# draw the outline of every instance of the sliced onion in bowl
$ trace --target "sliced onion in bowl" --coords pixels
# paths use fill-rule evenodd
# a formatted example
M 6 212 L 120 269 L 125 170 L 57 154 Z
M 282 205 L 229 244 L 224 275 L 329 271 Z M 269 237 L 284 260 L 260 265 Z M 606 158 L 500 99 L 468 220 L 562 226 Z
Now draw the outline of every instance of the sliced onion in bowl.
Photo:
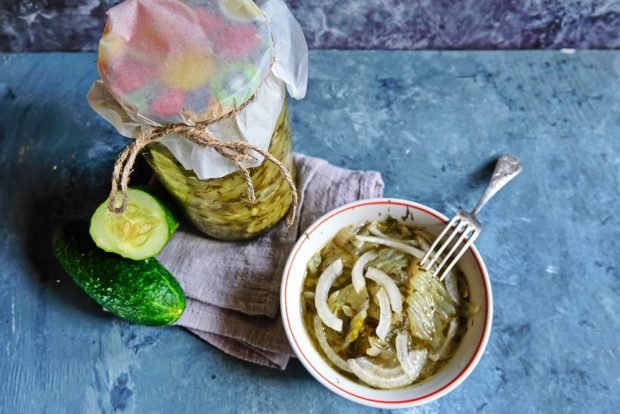
M 369 267 L 366 273 L 366 277 L 374 281 L 384 289 L 389 299 L 392 310 L 399 315 L 402 311 L 402 297 L 397 285 L 392 278 L 385 273 L 378 269 L 371 267 Z
M 352 282 L 355 289 L 358 293 L 362 291 L 365 288 L 364 269 L 368 262 L 372 260 L 377 256 L 376 252 L 372 251 L 367 251 L 356 261 L 352 269 Z
M 374 387 L 384 389 L 391 389 L 406 386 L 414 379 L 404 371 L 401 367 L 387 368 L 375 363 L 366 357 L 358 357 L 360 358 L 350 359 L 347 362 L 352 372 L 362 381 Z
M 383 342 L 389 332 L 391 325 L 391 319 L 390 301 L 384 289 L 380 288 L 376 296 L 379 303 L 380 313 L 379 325 L 377 325 L 376 332 L 377 335 Z
M 353 317 L 354 314 L 352 308 L 347 305 L 343 305 L 342 308 L 343 313 L 348 317 Z
M 444 285 L 447 292 L 450 297 L 454 303 L 459 304 L 460 302 L 460 295 L 458 291 L 458 287 L 456 277 L 453 271 L 449 271 L 444 280 Z
M 383 349 L 374 345 L 372 346 L 366 350 L 366 354 L 370 356 L 375 357 L 379 355 L 383 352 Z
M 415 247 L 390 238 L 386 238 L 370 236 L 356 236 L 358 240 L 365 242 L 378 244 L 390 247 L 402 251 L 415 257 L 419 259 L 423 258 L 425 253 L 421 250 Z
M 384 238 L 388 238 L 388 236 L 381 232 L 376 226 L 376 222 L 372 221 L 367 227 L 368 232 L 374 236 Z
M 327 301 L 329 290 L 336 279 L 342 274 L 343 268 L 342 260 L 338 259 L 325 269 L 319 277 L 315 292 L 315 305 L 319 316 L 324 324 L 333 329 L 339 332 L 342 330 L 343 321 L 336 316 L 329 308 Z
M 313 323 L 314 332 L 320 346 L 323 351 L 329 360 L 335 365 L 339 368 L 347 372 L 351 372 L 349 366 L 346 361 L 339 356 L 335 352 L 328 343 L 325 333 L 323 329 L 322 323 L 319 317 L 315 315 Z
M 415 239 L 423 251 L 427 252 L 430 248 L 430 244 L 422 237 L 418 235 L 417 234 Z
M 441 347 L 436 351 L 430 354 L 429 358 L 433 361 L 438 361 L 443 358 L 449 349 L 453 342 L 452 341 L 457 331 L 458 327 L 458 323 L 455 317 L 450 322 L 448 328 L 447 334 Z
M 415 380 L 420 374 L 426 362 L 427 356 L 427 349 L 421 349 L 409 351 L 409 335 L 405 330 L 398 333 L 395 341 L 396 343 L 397 357 L 404 371 Z

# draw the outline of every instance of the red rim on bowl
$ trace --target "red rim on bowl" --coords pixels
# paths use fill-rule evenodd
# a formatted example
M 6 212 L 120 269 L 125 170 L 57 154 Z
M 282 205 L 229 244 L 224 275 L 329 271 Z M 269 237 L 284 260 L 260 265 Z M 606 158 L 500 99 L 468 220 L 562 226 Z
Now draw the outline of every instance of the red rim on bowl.
M 388 405 L 403 405 L 407 404 L 416 405 L 432 401 L 448 393 L 462 382 L 473 369 L 474 365 L 478 362 L 484 350 L 490 331 L 491 320 L 490 315 L 491 310 L 489 306 L 492 300 L 490 296 L 490 287 L 488 281 L 488 276 L 476 248 L 472 245 L 469 250 L 476 264 L 484 291 L 484 323 L 481 336 L 477 343 L 475 352 L 460 372 L 443 386 L 422 396 L 408 399 L 394 400 L 384 400 L 366 397 L 347 390 L 327 378 L 314 366 L 309 358 L 304 353 L 295 336 L 290 321 L 286 299 L 291 270 L 299 252 L 311 234 L 328 221 L 349 210 L 370 205 L 389 205 L 402 206 L 415 209 L 433 217 L 446 224 L 449 220 L 441 214 L 423 205 L 405 200 L 385 199 L 374 199 L 352 203 L 325 215 L 315 222 L 297 243 L 294 248 L 286 265 L 282 285 L 282 314 L 285 324 L 287 336 L 297 355 L 305 366 L 311 369 L 312 374 L 319 377 L 326 383 L 345 394 L 344 396 L 354 401 L 359 400 Z

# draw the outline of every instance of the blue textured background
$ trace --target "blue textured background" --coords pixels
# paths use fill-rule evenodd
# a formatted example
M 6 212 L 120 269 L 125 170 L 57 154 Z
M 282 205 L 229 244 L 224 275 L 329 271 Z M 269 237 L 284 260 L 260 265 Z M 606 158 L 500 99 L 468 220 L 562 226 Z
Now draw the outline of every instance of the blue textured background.
M 620 0 L 340 0 L 285 0 L 301 24 L 312 48 L 363 49 L 468 49 L 591 48 L 620 49 Z M 105 11 L 120 0 L 0 0 L 0 51 L 94 51 L 105 22 Z
M 386 195 L 423 202 L 451 216 L 459 205 L 472 206 L 487 180 L 495 156 L 506 151 L 520 156 L 526 170 L 481 213 L 481 220 L 488 225 L 477 243 L 490 271 L 495 301 L 494 323 L 488 348 L 476 370 L 459 388 L 445 398 L 410 412 L 483 412 L 504 413 L 617 412 L 620 401 L 620 217 L 617 213 L 620 197 L 620 52 L 481 52 L 311 52 L 311 77 L 307 99 L 290 105 L 296 149 L 342 166 L 380 170 L 386 180 Z M 50 231 L 59 219 L 87 216 L 106 195 L 113 161 L 126 142 L 90 110 L 83 96 L 96 76 L 94 54 L 0 55 L 0 327 L 0 413 L 86 413 L 277 412 L 358 413 L 375 412 L 345 401 L 318 385 L 296 360 L 283 372 L 257 367 L 228 357 L 179 328 L 151 328 L 132 325 L 105 314 L 59 270 L 50 255 Z

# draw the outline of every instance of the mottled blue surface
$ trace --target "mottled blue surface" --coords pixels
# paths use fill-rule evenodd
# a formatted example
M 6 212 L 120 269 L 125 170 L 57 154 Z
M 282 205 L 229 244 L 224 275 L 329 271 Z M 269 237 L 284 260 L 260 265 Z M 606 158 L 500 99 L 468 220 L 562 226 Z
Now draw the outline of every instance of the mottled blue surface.
M 476 370 L 457 390 L 440 400 L 411 412 L 515 413 L 616 412 L 620 403 L 620 217 L 617 212 L 620 196 L 620 52 L 448 52 L 312 52 L 309 96 L 290 105 L 296 149 L 345 167 L 376 169 L 384 174 L 387 195 L 423 202 L 451 216 L 459 205 L 472 206 L 485 184 L 495 156 L 506 151 L 520 156 L 525 171 L 489 204 L 479 218 L 488 225 L 477 242 L 491 275 L 495 305 L 493 328 L 488 348 Z M 94 54 L 58 55 L 0 55 L 0 343 L 0 413 L 84 413 L 279 412 L 356 413 L 375 412 L 336 397 L 313 380 L 296 360 L 283 372 L 258 367 L 228 357 L 180 328 L 151 328 L 132 325 L 107 315 L 60 272 L 50 255 L 50 229 L 61 218 L 85 216 L 106 196 L 113 160 L 126 142 L 90 110 L 83 96 L 96 76 Z
M 432 0 L 285 0 L 301 24 L 312 48 L 361 49 L 470 49 L 591 48 L 620 49 L 620 0 L 466 0 L 462 1 Z M 105 20 L 105 11 L 120 0 L 61 0 L 57 1 L 37 0 L 22 1 L 14 0 L 0 0 L 0 51 L 95 51 Z

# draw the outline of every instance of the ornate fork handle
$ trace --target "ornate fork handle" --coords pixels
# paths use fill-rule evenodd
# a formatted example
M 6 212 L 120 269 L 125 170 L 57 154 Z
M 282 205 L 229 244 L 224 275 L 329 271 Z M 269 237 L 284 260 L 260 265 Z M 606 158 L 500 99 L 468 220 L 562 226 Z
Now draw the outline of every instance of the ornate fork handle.
M 496 193 L 521 172 L 522 166 L 516 157 L 509 155 L 502 155 L 498 160 L 492 177 L 484 193 L 470 214 L 460 209 L 435 240 L 421 260 L 420 265 L 426 270 L 431 270 L 431 266 L 437 262 L 432 274 L 442 281 L 481 232 L 482 224 L 477 220 L 476 215 L 480 210 Z M 448 248 L 448 253 L 440 260 L 441 254 Z
M 490 199 L 502 188 L 522 171 L 522 166 L 517 158 L 511 155 L 502 155 L 498 160 L 490 182 L 489 183 L 485 191 L 472 211 L 471 214 L 475 216 Z

